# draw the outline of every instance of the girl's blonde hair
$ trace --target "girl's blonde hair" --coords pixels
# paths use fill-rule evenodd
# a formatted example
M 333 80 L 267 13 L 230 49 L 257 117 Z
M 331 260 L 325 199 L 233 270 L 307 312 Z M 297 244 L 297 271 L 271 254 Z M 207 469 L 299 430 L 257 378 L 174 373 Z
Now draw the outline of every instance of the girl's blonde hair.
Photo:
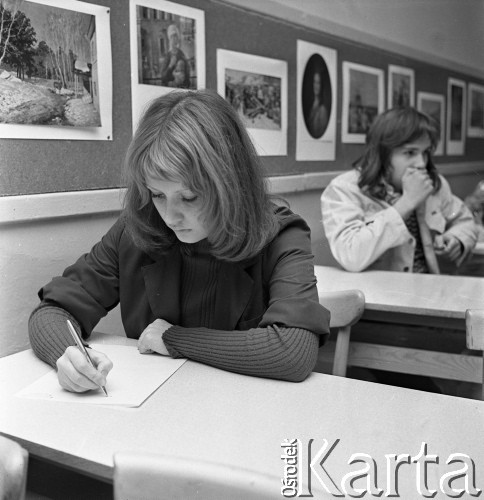
M 159 251 L 173 244 L 177 239 L 175 235 L 164 223 L 153 204 L 150 192 L 146 186 L 146 177 L 150 176 L 181 183 L 202 200 L 202 219 L 208 230 L 208 238 L 213 256 L 229 261 L 238 261 L 254 256 L 277 234 L 279 226 L 262 173 L 262 165 L 242 122 L 230 104 L 218 94 L 209 90 L 193 91 L 175 91 L 153 100 L 141 119 L 126 156 L 125 169 L 127 192 L 125 199 L 125 209 L 128 229 L 138 247 L 145 251 Z

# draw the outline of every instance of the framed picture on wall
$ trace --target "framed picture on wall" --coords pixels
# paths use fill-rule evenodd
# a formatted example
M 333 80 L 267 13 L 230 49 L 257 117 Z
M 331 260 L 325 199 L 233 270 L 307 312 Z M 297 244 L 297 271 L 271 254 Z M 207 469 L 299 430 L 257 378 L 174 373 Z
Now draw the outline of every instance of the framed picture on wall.
M 384 71 L 380 69 L 350 62 L 344 61 L 342 66 L 343 72 L 343 98 L 342 121 L 342 142 L 351 143 L 364 143 L 367 132 L 375 117 L 384 110 Z
M 259 155 L 264 156 L 283 156 L 287 154 L 287 61 L 278 60 L 244 53 L 217 49 L 217 90 L 237 111 L 245 124 Z
M 448 155 L 463 155 L 465 147 L 466 99 L 466 86 L 464 81 L 457 79 L 449 78 L 447 92 L 447 127 L 446 140 L 447 146 L 446 151 Z
M 10 33 L 10 37 L 3 37 L 0 49 L 1 64 L 0 73 L 0 137 L 5 138 L 64 140 L 112 140 L 112 75 L 110 21 L 109 8 L 88 3 L 71 0 L 60 2 L 56 0 L 26 0 L 22 2 L 4 2 L 2 16 L 2 29 L 5 34 Z M 18 37 L 19 24 L 24 28 L 24 37 Z
M 337 54 L 336 50 L 307 42 L 298 39 L 297 44 L 297 120 L 296 157 L 297 161 L 309 160 L 318 161 L 335 159 L 335 153 L 337 86 Z
M 467 128 L 467 135 L 470 137 L 484 137 L 484 86 L 473 83 L 468 84 L 468 110 L 467 115 L 468 119 Z
M 408 68 L 395 65 L 389 65 L 388 70 L 388 109 L 399 107 L 415 106 L 415 101 L 414 97 L 415 89 L 415 74 L 413 69 Z
M 196 89 L 205 87 L 205 24 L 204 11 L 165 0 L 130 0 L 130 22 L 132 105 L 133 130 L 135 129 L 141 114 L 149 101 L 176 89 Z
M 418 92 L 417 97 L 417 109 L 433 118 L 439 126 L 440 130 L 440 139 L 434 154 L 435 156 L 444 154 L 444 143 L 445 135 L 444 137 L 445 125 L 445 99 L 444 95 L 425 92 Z

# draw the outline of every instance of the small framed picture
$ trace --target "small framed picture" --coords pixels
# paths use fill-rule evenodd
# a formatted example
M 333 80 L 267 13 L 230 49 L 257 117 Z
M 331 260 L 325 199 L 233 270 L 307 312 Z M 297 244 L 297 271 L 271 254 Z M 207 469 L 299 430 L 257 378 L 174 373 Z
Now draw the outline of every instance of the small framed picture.
M 484 137 L 484 86 L 473 83 L 468 84 L 468 110 L 467 115 L 468 119 L 467 128 L 467 135 L 470 137 Z
M 306 42 L 298 39 L 297 44 L 297 120 L 296 161 L 329 161 L 335 159 L 336 114 L 337 92 L 337 55 L 336 50 Z
M 351 143 L 364 143 L 368 129 L 376 116 L 384 111 L 384 70 L 350 62 L 344 61 L 342 66 L 343 72 L 343 99 L 342 122 L 342 142 Z
M 288 120 L 287 105 L 287 61 L 278 60 L 244 53 L 217 49 L 217 91 L 236 109 L 245 125 L 253 141 L 259 156 L 283 156 L 287 154 L 287 124 Z
M 113 141 L 112 122 L 112 65 L 110 19 L 110 9 L 99 5 L 71 0 L 27 0 L 20 2 L 1 2 L 0 57 L 2 64 L 0 68 L 0 138 Z M 23 26 L 25 36 L 21 36 L 19 24 Z
M 444 151 L 445 113 L 445 97 L 441 94 L 422 92 L 418 92 L 417 97 L 417 109 L 433 118 L 439 126 L 440 132 L 440 138 L 436 149 L 434 152 L 434 156 L 443 155 Z
M 464 81 L 457 79 L 449 78 L 447 92 L 447 129 L 446 139 L 447 147 L 446 151 L 447 155 L 463 155 L 465 148 L 466 99 L 466 86 Z
M 133 129 L 135 129 L 141 114 L 150 100 L 177 89 L 196 89 L 205 87 L 205 24 L 204 11 L 165 0 L 130 0 L 130 35 L 132 102 L 132 113 Z
M 399 107 L 415 106 L 414 96 L 415 88 L 415 74 L 413 69 L 408 68 L 395 65 L 389 65 L 388 70 L 388 109 Z

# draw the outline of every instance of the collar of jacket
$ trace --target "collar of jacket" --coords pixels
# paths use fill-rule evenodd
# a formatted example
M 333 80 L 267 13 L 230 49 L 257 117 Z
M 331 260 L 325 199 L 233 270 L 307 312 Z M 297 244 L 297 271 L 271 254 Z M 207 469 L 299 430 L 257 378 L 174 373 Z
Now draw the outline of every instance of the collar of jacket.
M 179 324 L 181 276 L 182 257 L 180 253 L 180 245 L 176 241 L 171 247 L 157 254 L 151 254 L 142 268 L 146 290 L 151 309 L 157 318 L 162 318 L 173 324 Z M 263 251 L 254 257 L 238 262 L 230 262 L 220 261 L 219 278 L 217 282 L 215 312 L 219 329 L 235 329 L 253 294 L 254 280 L 249 271 L 258 261 L 262 262 L 264 253 L 270 245 L 270 243 Z M 279 231 L 298 220 L 305 224 L 303 220 L 285 207 L 278 207 L 276 211 L 280 226 Z

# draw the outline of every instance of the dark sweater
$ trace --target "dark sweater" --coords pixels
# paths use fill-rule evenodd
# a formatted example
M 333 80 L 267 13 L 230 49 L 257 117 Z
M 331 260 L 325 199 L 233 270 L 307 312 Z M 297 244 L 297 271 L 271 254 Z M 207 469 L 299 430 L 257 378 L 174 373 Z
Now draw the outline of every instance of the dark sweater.
M 176 357 L 184 357 L 223 369 L 249 375 L 293 381 L 303 381 L 313 369 L 316 362 L 319 343 L 319 336 L 303 328 L 292 328 L 274 325 L 246 330 L 222 330 L 209 327 L 214 324 L 217 282 L 224 277 L 220 272 L 221 263 L 208 253 L 207 243 L 204 241 L 193 245 L 180 245 L 181 263 L 181 285 L 179 301 L 180 313 L 179 324 L 171 327 L 163 334 L 163 340 L 171 356 Z M 29 323 L 29 330 L 32 348 L 38 357 L 53 366 L 68 346 L 73 344 L 66 326 L 66 318 L 70 319 L 82 330 L 81 326 L 71 314 L 54 302 L 43 301 L 32 314 Z

